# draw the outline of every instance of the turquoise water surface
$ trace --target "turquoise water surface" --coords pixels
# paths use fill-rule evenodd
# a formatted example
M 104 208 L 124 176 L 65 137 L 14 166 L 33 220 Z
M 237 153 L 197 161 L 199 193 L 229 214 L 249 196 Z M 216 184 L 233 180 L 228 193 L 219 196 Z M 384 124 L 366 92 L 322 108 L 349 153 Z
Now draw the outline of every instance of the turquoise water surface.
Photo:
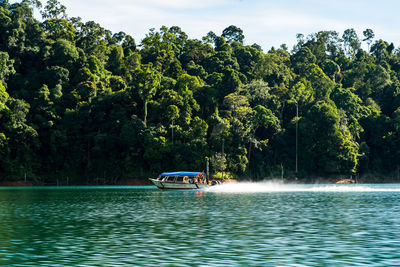
M 0 187 L 0 266 L 200 266 L 400 266 L 400 185 L 286 185 L 270 183 L 240 183 L 220 186 L 203 191 L 163 191 L 151 186 L 102 187 Z

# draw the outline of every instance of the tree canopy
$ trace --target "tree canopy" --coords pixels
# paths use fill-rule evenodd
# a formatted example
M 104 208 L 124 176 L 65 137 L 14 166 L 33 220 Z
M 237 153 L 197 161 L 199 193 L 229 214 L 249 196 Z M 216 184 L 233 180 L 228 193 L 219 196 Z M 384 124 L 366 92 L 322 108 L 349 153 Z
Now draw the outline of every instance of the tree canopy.
M 286 45 L 263 52 L 258 44 L 246 45 L 244 32 L 238 26 L 230 25 L 220 33 L 210 32 L 200 40 L 191 39 L 177 26 L 152 29 L 140 43 L 124 32 L 113 33 L 95 22 L 82 22 L 81 18 L 69 17 L 65 6 L 56 0 L 50 0 L 42 6 L 40 2 L 26 0 L 11 5 L 8 1 L 0 1 L 0 164 L 1 180 L 15 180 L 25 177 L 46 183 L 65 182 L 75 183 L 114 182 L 124 178 L 141 177 L 171 170 L 204 170 L 206 157 L 211 159 L 211 170 L 229 172 L 232 176 L 256 179 L 275 178 L 284 169 L 286 176 L 304 179 L 315 176 L 379 174 L 397 178 L 399 172 L 400 130 L 400 49 L 396 49 L 392 43 L 382 40 L 374 40 L 375 34 L 370 28 L 363 31 L 363 38 L 359 38 L 354 29 L 346 29 L 342 35 L 334 31 L 322 31 L 305 36 L 298 33 L 298 42 L 290 52 Z M 33 8 L 39 9 L 44 20 L 39 21 L 33 17 Z M 363 50 L 362 41 L 368 45 L 368 51 Z

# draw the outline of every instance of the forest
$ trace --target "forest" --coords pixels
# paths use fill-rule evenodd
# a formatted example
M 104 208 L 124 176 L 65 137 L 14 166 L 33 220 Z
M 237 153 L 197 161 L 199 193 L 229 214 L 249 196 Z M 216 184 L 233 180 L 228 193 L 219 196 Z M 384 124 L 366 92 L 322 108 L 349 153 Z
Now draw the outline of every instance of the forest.
M 5 0 L 0 1 L 0 182 L 27 179 L 44 184 L 87 184 L 100 183 L 115 184 L 124 179 L 153 177 L 164 171 L 188 170 L 204 171 L 208 159 L 212 175 L 255 180 L 273 179 L 280 176 L 305 181 L 311 177 L 376 177 L 376 181 L 399 180 L 400 154 L 400 49 L 387 41 L 374 39 L 374 32 L 367 28 L 360 38 L 354 29 L 347 29 L 341 34 L 335 31 L 322 31 L 307 35 L 297 34 L 297 43 L 291 50 L 284 44 L 265 52 L 258 44 L 246 45 L 243 31 L 232 24 L 219 33 L 210 32 L 200 40 L 190 38 L 177 26 L 150 29 L 145 38 L 138 43 L 133 37 L 123 32 L 113 33 L 93 21 L 84 22 L 80 17 L 68 17 L 66 7 L 56 0 L 50 0 L 43 4 L 36 0 L 26 0 L 12 4 Z M 33 10 L 41 11 L 42 21 L 34 17 Z

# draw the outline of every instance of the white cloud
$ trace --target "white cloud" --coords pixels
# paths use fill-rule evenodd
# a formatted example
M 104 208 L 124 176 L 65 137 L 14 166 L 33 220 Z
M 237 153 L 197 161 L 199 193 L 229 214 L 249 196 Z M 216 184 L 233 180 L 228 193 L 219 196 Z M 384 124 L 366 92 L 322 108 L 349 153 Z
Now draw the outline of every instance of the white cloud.
M 68 16 L 80 16 L 84 21 L 93 20 L 114 32 L 123 31 L 133 36 L 138 43 L 148 32 L 150 28 L 158 28 L 162 26 L 179 26 L 192 38 L 199 39 L 210 31 L 220 34 L 224 28 L 230 25 L 235 25 L 244 30 L 246 44 L 259 43 L 266 51 L 272 46 L 276 47 L 285 42 L 290 48 L 296 43 L 296 33 L 302 33 L 306 35 L 323 30 L 334 30 L 341 33 L 348 28 L 355 28 L 361 38 L 362 31 L 367 28 L 373 29 L 376 34 L 376 39 L 381 38 L 399 45 L 400 35 L 397 29 L 400 25 L 394 12 L 397 1 L 389 5 L 382 5 L 377 2 L 369 1 L 368 3 L 358 0 L 356 4 L 341 0 L 329 4 L 315 0 L 304 0 L 300 1 L 288 0 L 277 2 L 254 0 L 127 0 L 78 0 L 60 0 L 67 8 Z
M 196 9 L 215 8 L 219 6 L 222 6 L 227 5 L 231 3 L 237 2 L 238 0 L 203 0 L 147 0 L 148 4 L 154 7 L 163 8 L 186 9 Z M 139 4 L 142 2 L 140 0 L 136 0 L 134 1 L 129 1 L 137 4 Z
M 83 5 L 93 8 L 106 8 L 121 9 L 121 6 L 125 10 L 131 10 L 135 8 L 145 7 L 152 10 L 159 9 L 169 9 L 178 10 L 191 9 L 195 10 L 202 9 L 217 8 L 222 6 L 226 6 L 241 1 L 239 0 L 144 0 L 116 0 L 112 1 L 104 0 L 88 0 L 84 1 L 70 0 L 60 1 L 69 9 L 76 5 L 78 6 Z

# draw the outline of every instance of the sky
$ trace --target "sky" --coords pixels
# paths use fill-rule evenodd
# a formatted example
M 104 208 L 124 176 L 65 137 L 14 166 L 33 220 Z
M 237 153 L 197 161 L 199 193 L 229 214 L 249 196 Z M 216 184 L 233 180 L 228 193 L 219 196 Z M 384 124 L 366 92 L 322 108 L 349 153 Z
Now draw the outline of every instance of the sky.
M 333 1 L 313 0 L 111 0 L 59 0 L 67 9 L 68 17 L 81 17 L 83 21 L 93 20 L 105 28 L 114 32 L 124 31 L 135 39 L 138 45 L 151 28 L 159 29 L 163 25 L 168 27 L 178 26 L 192 39 L 200 39 L 210 31 L 220 35 L 225 28 L 231 25 L 235 25 L 243 30 L 245 37 L 245 44 L 250 45 L 257 42 L 266 53 L 272 46 L 277 47 L 284 43 L 291 49 L 296 43 L 296 33 L 307 35 L 323 30 L 333 30 L 342 35 L 343 31 L 350 28 L 354 28 L 361 40 L 363 38 L 362 31 L 368 28 L 374 31 L 376 40 L 380 39 L 394 43 L 397 48 L 400 44 L 400 1 L 394 0 L 337 0 Z M 43 5 L 46 0 L 42 0 Z

